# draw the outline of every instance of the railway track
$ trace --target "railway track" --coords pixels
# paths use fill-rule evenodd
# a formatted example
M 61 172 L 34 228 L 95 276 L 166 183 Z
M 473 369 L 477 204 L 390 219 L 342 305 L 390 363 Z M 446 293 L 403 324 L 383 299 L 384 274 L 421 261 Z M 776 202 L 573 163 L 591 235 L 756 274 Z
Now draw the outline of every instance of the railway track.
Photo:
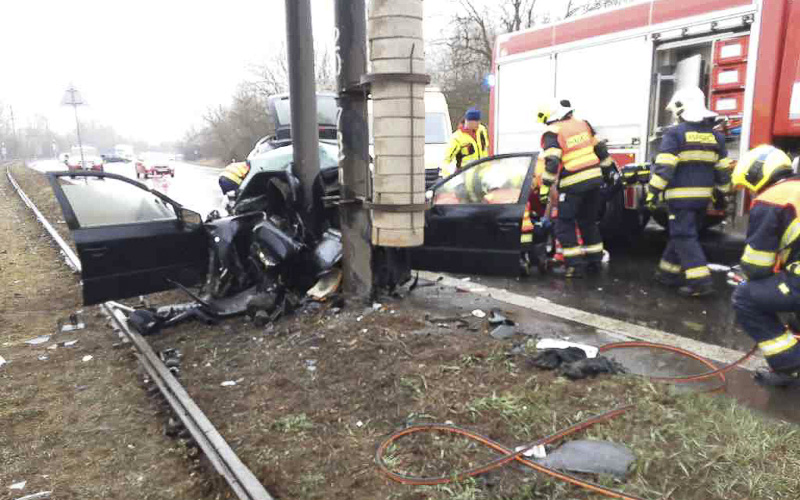
M 250 470 L 246 467 L 206 416 L 194 402 L 180 383 L 144 338 L 129 327 L 125 313 L 132 309 L 115 302 L 107 302 L 99 306 L 112 323 L 113 327 L 135 347 L 137 359 L 177 417 L 217 472 L 221 475 L 238 498 L 242 500 L 272 500 L 273 498 Z M 77 272 L 81 272 L 81 264 L 77 255 L 19 186 L 11 173 L 9 162 L 4 164 L 8 181 L 26 205 L 32 210 L 36 217 L 57 244 L 70 268 Z

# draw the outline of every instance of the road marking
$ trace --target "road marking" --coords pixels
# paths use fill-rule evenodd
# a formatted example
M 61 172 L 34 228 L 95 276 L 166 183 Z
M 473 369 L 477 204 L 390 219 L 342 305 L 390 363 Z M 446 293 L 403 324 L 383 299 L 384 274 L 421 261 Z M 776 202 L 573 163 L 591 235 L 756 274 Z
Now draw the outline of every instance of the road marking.
M 566 306 L 559 305 L 544 299 L 517 294 L 502 289 L 470 284 L 442 274 L 426 272 L 419 272 L 420 278 L 485 297 L 559 318 L 592 327 L 604 333 L 608 333 L 631 340 L 639 340 L 679 347 L 705 358 L 722 363 L 733 363 L 745 356 L 744 352 L 718 346 L 647 327 L 626 322 Z M 745 369 L 752 370 L 767 367 L 764 358 L 752 358 L 740 366 Z

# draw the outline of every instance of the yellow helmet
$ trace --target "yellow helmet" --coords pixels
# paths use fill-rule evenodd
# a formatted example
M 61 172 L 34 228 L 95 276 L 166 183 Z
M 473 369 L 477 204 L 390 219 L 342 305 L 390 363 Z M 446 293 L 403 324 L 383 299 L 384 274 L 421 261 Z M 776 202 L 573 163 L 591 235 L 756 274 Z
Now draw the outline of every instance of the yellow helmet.
M 740 159 L 733 172 L 732 181 L 734 188 L 744 188 L 757 194 L 781 174 L 792 174 L 792 161 L 786 153 L 781 150 L 770 145 L 760 145 L 747 153 Z

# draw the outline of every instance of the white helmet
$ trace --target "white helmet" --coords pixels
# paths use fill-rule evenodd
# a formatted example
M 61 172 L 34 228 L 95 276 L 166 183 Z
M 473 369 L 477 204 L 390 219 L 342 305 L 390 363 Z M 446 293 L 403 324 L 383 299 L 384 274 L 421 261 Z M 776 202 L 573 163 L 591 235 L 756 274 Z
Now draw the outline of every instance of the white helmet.
M 540 123 L 549 124 L 563 119 L 574 111 L 569 100 L 563 100 L 553 99 L 540 107 L 538 112 L 537 119 Z
M 676 91 L 666 109 L 674 114 L 676 118 L 680 118 L 688 122 L 702 122 L 704 119 L 718 117 L 717 113 L 712 112 L 706 108 L 706 102 L 704 93 L 697 87 L 684 87 Z

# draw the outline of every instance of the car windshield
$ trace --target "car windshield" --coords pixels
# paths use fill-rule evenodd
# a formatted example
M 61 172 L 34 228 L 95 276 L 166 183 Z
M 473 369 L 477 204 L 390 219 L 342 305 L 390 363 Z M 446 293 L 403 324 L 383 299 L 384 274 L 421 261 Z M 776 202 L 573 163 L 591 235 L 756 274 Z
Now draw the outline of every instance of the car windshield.
M 317 95 L 317 106 L 318 124 L 321 125 L 335 126 L 337 121 L 338 107 L 335 96 L 323 95 Z M 275 101 L 275 108 L 277 115 L 277 120 L 280 127 L 287 127 L 291 126 L 291 118 L 290 101 L 289 97 L 285 97 Z

